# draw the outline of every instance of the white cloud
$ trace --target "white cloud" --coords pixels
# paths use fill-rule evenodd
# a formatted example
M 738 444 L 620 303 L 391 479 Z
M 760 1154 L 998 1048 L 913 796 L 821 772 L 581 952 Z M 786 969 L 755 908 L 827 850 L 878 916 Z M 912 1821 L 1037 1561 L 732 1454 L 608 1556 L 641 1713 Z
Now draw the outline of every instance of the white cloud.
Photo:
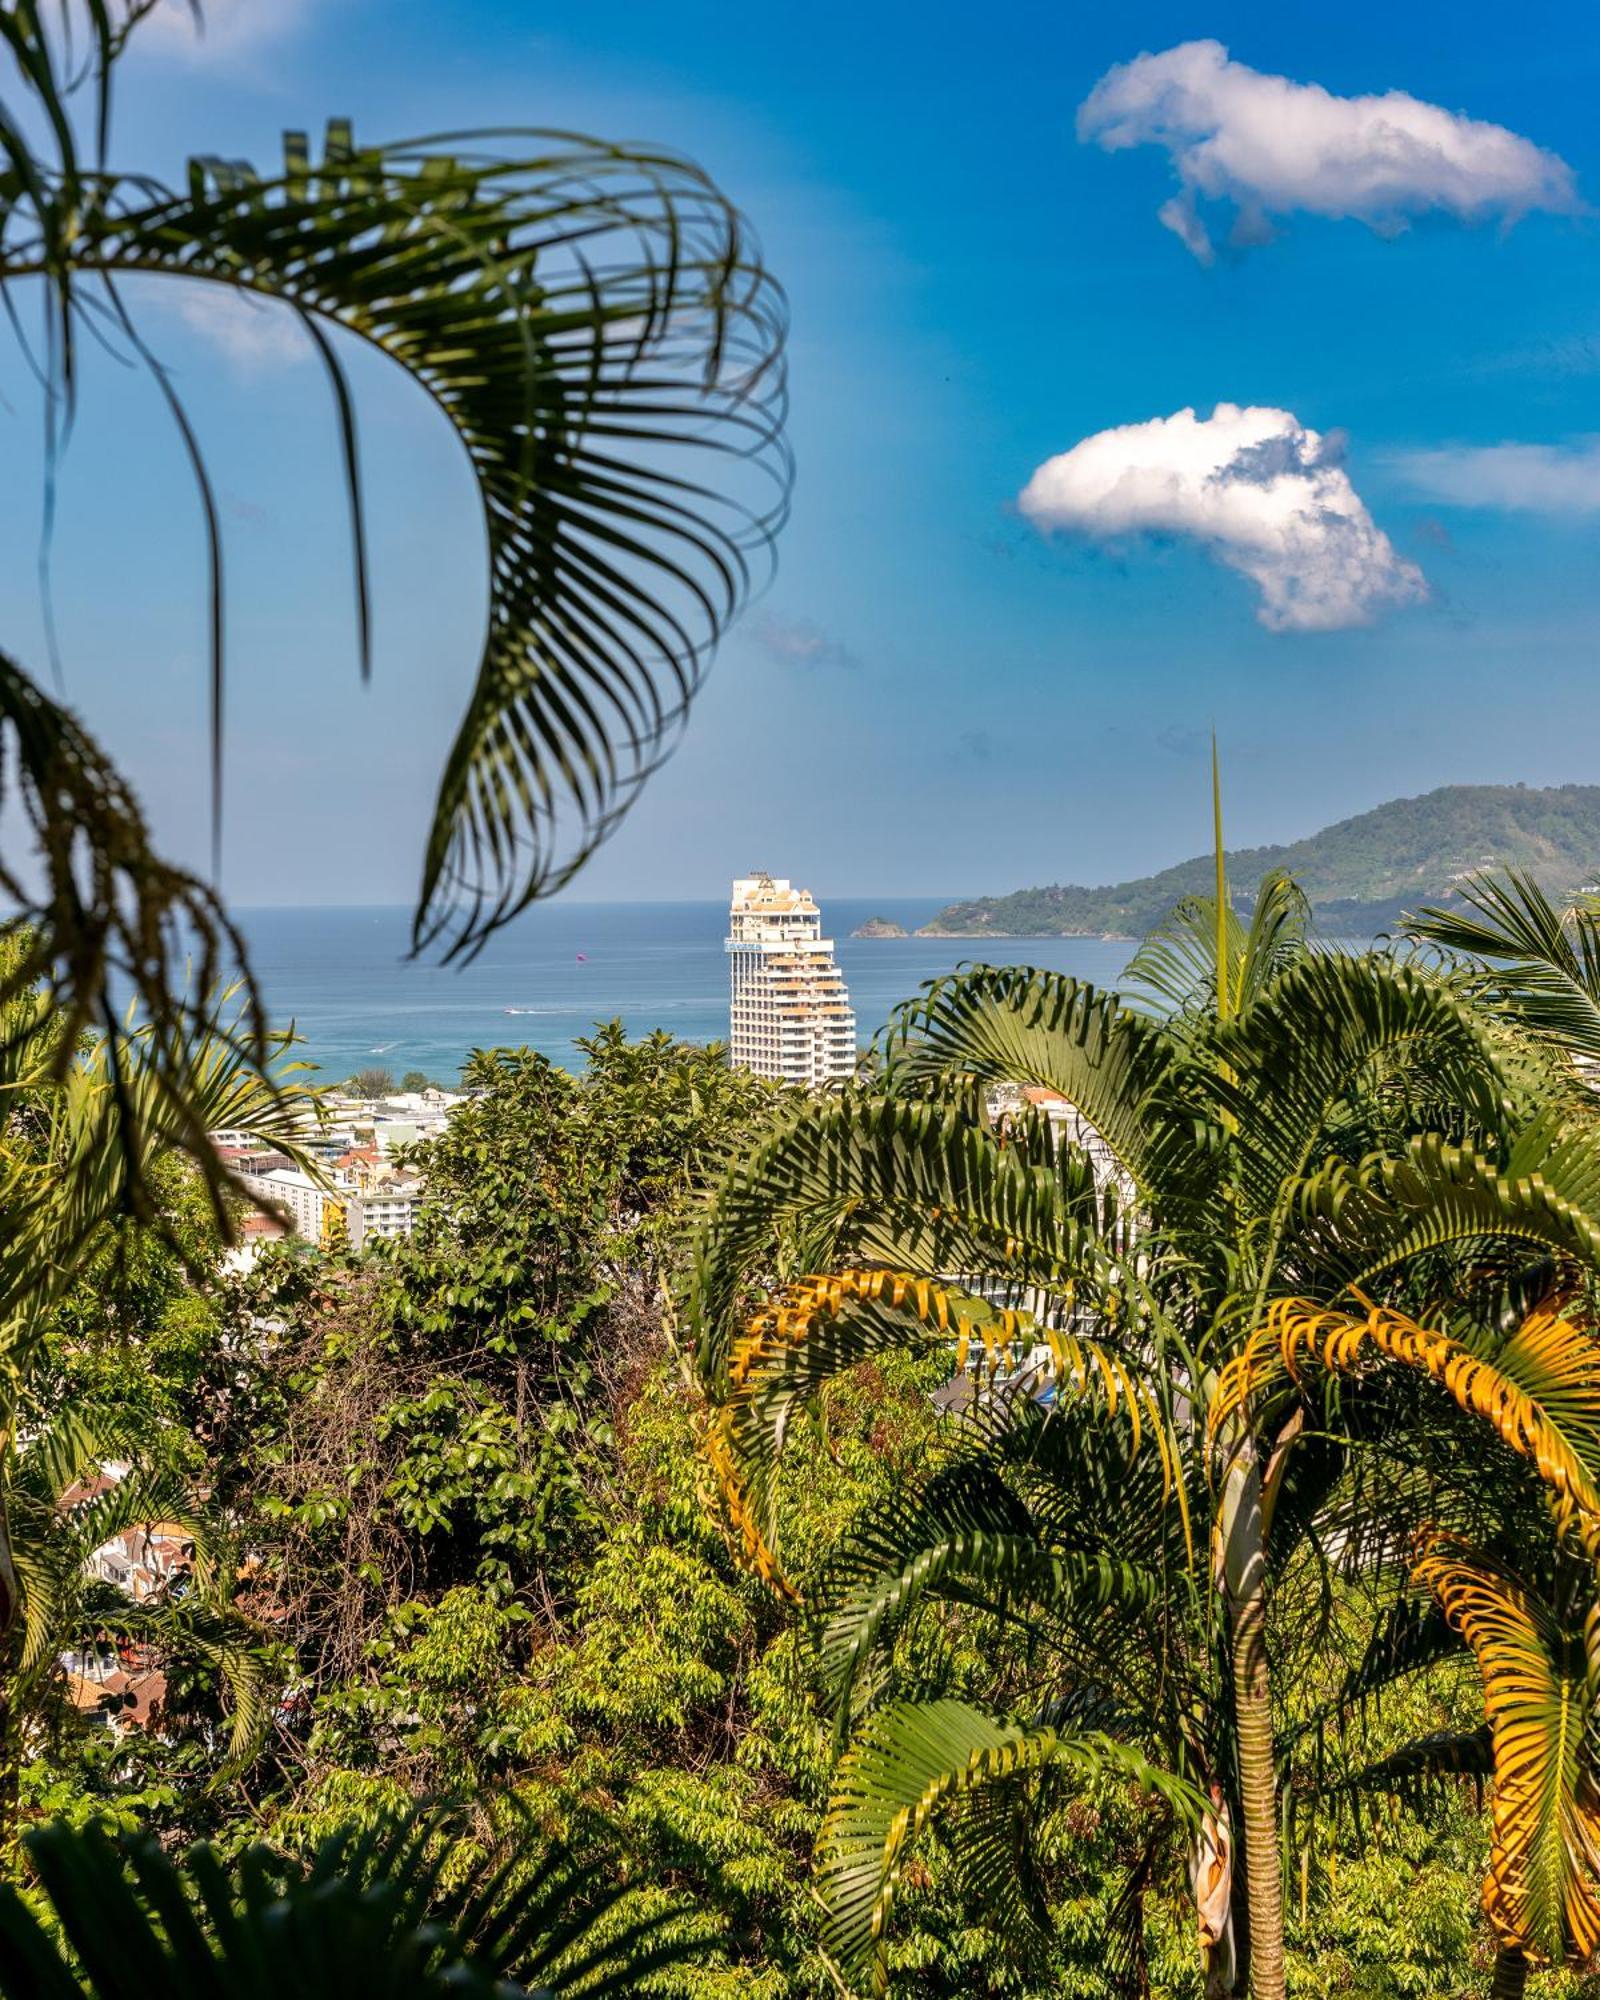
M 1204 263 L 1214 256 L 1212 234 L 1198 207 L 1202 200 L 1233 203 L 1235 243 L 1258 241 L 1271 232 L 1269 218 L 1300 210 L 1328 217 L 1357 219 L 1384 233 L 1398 232 L 1416 215 L 1439 210 L 1469 223 L 1497 219 L 1509 224 L 1532 209 L 1572 214 L 1582 210 L 1572 171 L 1559 157 L 1503 127 L 1465 117 L 1398 91 L 1348 98 L 1232 61 L 1219 41 L 1199 39 L 1113 67 L 1097 84 L 1078 112 L 1078 137 L 1114 151 L 1148 143 L 1165 147 L 1177 169 L 1182 191 L 1163 205 L 1158 217 Z
M 1487 447 L 1452 447 L 1399 454 L 1391 462 L 1410 486 L 1430 498 L 1455 506 L 1554 513 L 1590 513 L 1600 511 L 1600 438 L 1587 438 L 1565 447 L 1509 442 Z
M 139 47 L 147 52 L 163 52 L 193 63 L 231 59 L 248 54 L 295 31 L 306 16 L 305 0 L 201 0 L 199 26 L 190 0 L 160 0 L 139 29 Z
M 1202 543 L 1217 560 L 1249 578 L 1259 589 L 1258 619 L 1272 630 L 1329 630 L 1367 623 L 1382 609 L 1425 600 L 1428 588 L 1420 569 L 1400 556 L 1372 519 L 1339 461 L 1341 440 L 1306 428 L 1288 411 L 1220 403 L 1206 420 L 1192 410 L 1096 433 L 1038 467 L 1019 498 L 1020 511 L 1042 531 L 1060 530 L 1100 540 L 1144 533 L 1188 536 Z
M 287 307 L 213 282 L 160 280 L 152 282 L 143 294 L 171 310 L 189 331 L 217 350 L 238 373 L 251 378 L 297 365 L 313 356 L 312 344 L 294 313 Z

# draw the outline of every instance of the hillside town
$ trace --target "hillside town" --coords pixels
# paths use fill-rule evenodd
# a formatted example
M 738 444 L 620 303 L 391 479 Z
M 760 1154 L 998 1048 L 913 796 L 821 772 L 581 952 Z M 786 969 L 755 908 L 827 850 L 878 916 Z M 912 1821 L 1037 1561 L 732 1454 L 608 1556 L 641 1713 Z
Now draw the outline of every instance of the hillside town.
M 351 1082 L 322 1093 L 323 1121 L 305 1140 L 316 1166 L 311 1173 L 243 1130 L 221 1129 L 210 1134 L 218 1155 L 248 1193 L 265 1205 L 264 1211 L 245 1219 L 245 1241 L 233 1254 L 234 1268 L 248 1268 L 264 1243 L 289 1235 L 326 1249 L 346 1248 L 358 1254 L 375 1241 L 410 1237 L 425 1194 L 423 1174 L 413 1157 L 414 1148 L 437 1135 L 464 1097 L 436 1086 L 361 1095 Z

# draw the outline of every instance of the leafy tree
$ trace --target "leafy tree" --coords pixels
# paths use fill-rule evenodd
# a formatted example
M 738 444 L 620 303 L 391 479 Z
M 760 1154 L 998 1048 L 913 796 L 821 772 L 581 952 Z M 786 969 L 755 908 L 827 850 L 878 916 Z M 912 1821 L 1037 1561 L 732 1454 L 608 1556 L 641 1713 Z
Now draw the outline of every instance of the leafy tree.
M 393 1094 L 396 1087 L 393 1072 L 382 1067 L 369 1067 L 354 1073 L 348 1081 L 348 1087 L 355 1096 L 366 1098 L 383 1098 Z
M 1217 1987 L 1268 1996 L 1285 1992 L 1278 1721 L 1269 1674 L 1269 1622 L 1281 1597 L 1283 1645 L 1315 1643 L 1327 1535 L 1353 1518 L 1393 1601 L 1422 1495 L 1402 1477 L 1409 1445 L 1392 1404 L 1394 1371 L 1416 1370 L 1499 1437 L 1553 1489 L 1560 1520 L 1589 1519 L 1585 1466 L 1600 1346 L 1579 1322 L 1542 1339 L 1516 1303 L 1582 1280 L 1600 1246 L 1593 1116 L 1557 1124 L 1500 1037 L 1447 985 L 1390 961 L 1304 953 L 1281 923 L 1241 933 L 1219 895 L 1145 963 L 1177 1010 L 1153 1020 L 1066 978 L 986 967 L 934 984 L 894 1025 L 883 1094 L 808 1105 L 724 1178 L 701 1229 L 690 1304 L 700 1378 L 719 1413 L 708 1442 L 734 1526 L 757 1569 L 784 1584 L 778 1536 L 783 1459 L 833 1378 L 890 1347 L 979 1353 L 1025 1386 L 1003 1402 L 1010 1426 L 960 1475 L 934 1468 L 841 1546 L 838 1575 L 813 1593 L 842 1726 L 858 1711 L 856 1689 L 923 1602 L 964 1603 L 1031 1634 L 1028 1677 L 982 1704 L 885 1699 L 866 1708 L 841 1767 L 822 1861 L 833 1948 L 848 1971 L 882 1973 L 884 1921 L 917 1833 L 942 1801 L 958 1807 L 945 1836 L 965 1845 L 969 1888 L 990 1898 L 1013 1937 L 1024 1931 L 1029 1888 L 1006 1834 L 1041 1773 L 1122 1761 L 1198 1834 L 1196 1885 L 1214 1863 L 1219 1892 L 1197 1903 Z M 990 1119 L 989 1092 L 1023 1083 L 1062 1093 L 1089 1130 L 1059 1145 L 1041 1121 Z M 1028 1419 L 1027 1369 L 1049 1382 L 1059 1413 L 1036 1439 Z M 1349 1410 L 1369 1386 L 1383 1415 L 1351 1438 Z M 1370 1303 L 1373 1294 L 1419 1306 L 1427 1327 Z M 1135 1483 L 1123 1461 L 1138 1441 L 1155 1466 Z M 1146 1690 L 1139 1657 L 1162 1663 L 1159 1688 Z M 794 1278 L 772 1260 L 792 1234 Z M 771 1295 L 752 1317 L 745 1303 L 752 1285 Z
M 401 1080 L 401 1090 L 408 1093 L 419 1092 L 432 1087 L 424 1071 L 413 1069 L 406 1071 Z
M 360 1670 L 397 1607 L 469 1584 L 497 1603 L 562 1602 L 602 1523 L 597 1486 L 617 1395 L 661 1349 L 662 1265 L 686 1197 L 732 1143 L 767 1117 L 783 1094 L 705 1051 L 658 1035 L 634 1046 L 612 1025 L 588 1044 L 589 1068 L 575 1078 L 528 1049 L 479 1052 L 466 1067 L 471 1095 L 439 1135 L 418 1149 L 430 1196 L 412 1238 L 356 1262 L 331 1258 L 311 1268 L 272 1261 L 234 1303 L 242 1323 L 229 1352 L 246 1350 L 245 1326 L 273 1325 L 242 1385 L 233 1366 L 219 1376 L 212 1426 L 222 1497 L 255 1513 L 271 1553 L 273 1585 L 299 1639 L 302 1665 L 314 1689 Z

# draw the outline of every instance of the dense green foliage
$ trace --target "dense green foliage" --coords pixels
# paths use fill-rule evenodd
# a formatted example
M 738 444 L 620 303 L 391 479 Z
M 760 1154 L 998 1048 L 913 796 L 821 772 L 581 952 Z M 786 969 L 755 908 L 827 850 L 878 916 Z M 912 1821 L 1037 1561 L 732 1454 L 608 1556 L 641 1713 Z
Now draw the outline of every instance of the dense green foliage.
M 53 1320 L 41 1384 L 173 1429 L 236 1553 L 239 1605 L 252 1616 L 277 1715 L 261 1755 L 231 1776 L 220 1764 L 215 1677 L 179 1677 L 165 1726 L 119 1737 L 57 1705 L 22 1774 L 22 1813 L 155 1832 L 169 1848 L 203 1836 L 229 1855 L 265 1838 L 281 1855 L 308 1857 L 342 1828 L 376 1829 L 422 1796 L 458 1796 L 466 1808 L 443 1851 L 450 1883 L 551 1838 L 596 1855 L 625 1892 L 606 1922 L 660 1921 L 659 1937 L 693 1954 L 650 1975 L 650 1989 L 695 2000 L 809 2000 L 836 1993 L 812 1868 L 837 1754 L 830 1672 L 809 1628 L 736 1559 L 707 1473 L 701 1402 L 686 1380 L 667 1303 L 700 1187 L 790 1112 L 785 1096 L 662 1034 L 631 1044 L 614 1025 L 595 1034 L 580 1078 L 522 1050 L 475 1057 L 466 1078 L 474 1093 L 427 1163 L 437 1198 L 417 1239 L 356 1258 L 268 1251 L 246 1278 L 224 1278 L 204 1232 L 190 1244 L 193 1275 L 153 1236 L 121 1259 L 129 1289 L 102 1315 L 78 1292 Z M 1486 1841 L 1473 1780 L 1431 1789 L 1400 1814 L 1335 1812 L 1289 1897 L 1290 1991 L 1298 1996 L 1476 1994 L 1492 1955 L 1476 1906 Z M 894 1911 L 891 1991 L 908 1999 L 1104 1994 L 1121 1889 L 1147 1849 L 1152 1822 L 1138 1791 L 1112 1773 L 1056 1799 L 1039 1849 L 1052 1923 L 1028 1960 L 961 1885 L 960 1854 L 926 1841 Z M 810 1408 L 783 1470 L 784 1563 L 802 1596 L 825 1590 L 841 1545 L 941 1466 L 959 1467 L 974 1441 L 930 1400 L 948 1369 L 936 1351 L 925 1361 L 886 1354 L 846 1372 Z M 1028 1644 L 974 1603 L 946 1602 L 904 1630 L 888 1691 L 903 1700 L 990 1699 L 997 1679 L 1027 1684 Z M 1199 1967 L 1183 1870 L 1162 1866 L 1147 1881 L 1141 1907 L 1152 1990 L 1198 1997 Z M 1475 1686 L 1455 1666 L 1423 1674 L 1363 1743 L 1374 1754 L 1426 1731 L 1473 1725 Z M 1285 1691 L 1289 1714 L 1311 1715 L 1347 1662 L 1352 1637 Z M 182 1169 L 172 1169 L 174 1221 L 193 1208 Z M 1576 1990 L 1552 1974 L 1532 1989 L 1551 1996 Z M 777 1261 L 805 1256 L 802 1228 Z
M 1546 790 L 1516 786 L 1450 786 L 1413 798 L 1393 800 L 1294 843 L 1232 852 L 1226 860 L 1241 884 L 1275 870 L 1291 872 L 1309 897 L 1323 931 L 1336 935 L 1374 935 L 1424 903 L 1453 905 L 1462 876 L 1481 868 L 1523 868 L 1558 899 L 1572 895 L 1600 875 L 1600 787 L 1570 785 Z M 932 933 L 967 935 L 1145 935 L 1182 899 L 1212 893 L 1215 858 L 1204 854 L 1147 877 L 1104 887 L 1053 886 L 951 903 L 925 928 Z

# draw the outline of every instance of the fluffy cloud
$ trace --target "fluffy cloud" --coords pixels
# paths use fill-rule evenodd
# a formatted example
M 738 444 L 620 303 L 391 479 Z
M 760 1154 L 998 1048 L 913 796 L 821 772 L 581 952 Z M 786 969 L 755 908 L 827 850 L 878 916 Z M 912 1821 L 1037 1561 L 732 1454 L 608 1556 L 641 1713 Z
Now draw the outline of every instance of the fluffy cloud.
M 1078 113 L 1078 137 L 1114 151 L 1148 143 L 1166 147 L 1176 167 L 1182 191 L 1159 210 L 1159 217 L 1203 263 L 1213 258 L 1213 239 L 1198 205 L 1205 200 L 1233 203 L 1235 242 L 1258 241 L 1270 233 L 1270 218 L 1300 210 L 1335 218 L 1356 218 L 1385 233 L 1402 230 L 1413 215 L 1440 210 L 1468 223 L 1497 218 L 1509 223 L 1532 209 L 1574 214 L 1582 209 L 1571 170 L 1560 158 L 1501 126 L 1465 117 L 1399 91 L 1347 98 L 1234 62 L 1217 40 L 1198 40 L 1116 66 L 1100 80 Z
M 1585 514 L 1600 511 L 1600 439 L 1589 438 L 1567 447 L 1509 442 L 1489 447 L 1457 447 L 1404 453 L 1391 462 L 1417 492 L 1451 505 L 1551 513 Z
M 766 654 L 781 665 L 800 669 L 839 668 L 856 671 L 861 663 L 857 655 L 831 635 L 809 620 L 785 618 L 769 614 L 754 620 L 750 635 Z
M 1261 593 L 1257 616 L 1272 630 L 1330 630 L 1366 623 L 1384 608 L 1423 600 L 1428 590 L 1419 568 L 1399 556 L 1356 492 L 1340 462 L 1340 440 L 1306 428 L 1288 411 L 1223 403 L 1205 420 L 1191 410 L 1097 433 L 1038 467 L 1019 498 L 1021 512 L 1042 531 L 1059 530 L 1101 540 L 1144 533 L 1188 536 L 1201 542 L 1217 559 L 1250 579 Z

